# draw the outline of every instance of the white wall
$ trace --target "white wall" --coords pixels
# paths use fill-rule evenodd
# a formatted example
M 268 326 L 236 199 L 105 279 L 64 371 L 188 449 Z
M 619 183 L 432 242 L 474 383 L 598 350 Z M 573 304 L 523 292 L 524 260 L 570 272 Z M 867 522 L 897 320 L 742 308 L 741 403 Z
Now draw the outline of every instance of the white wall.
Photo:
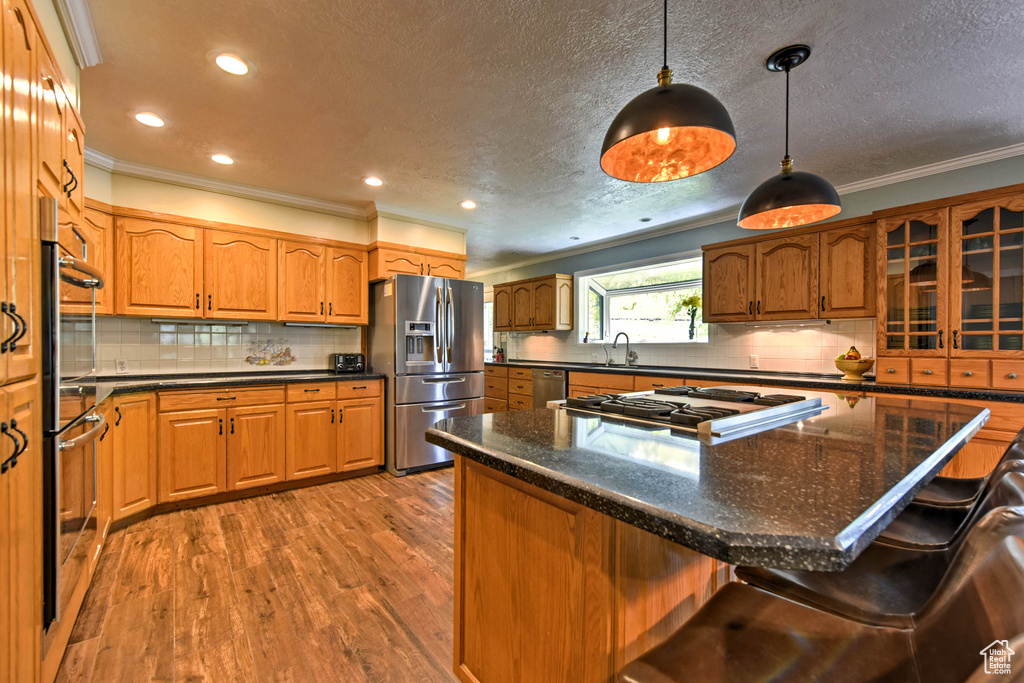
M 52 0 L 34 0 L 33 7 L 38 17 L 43 32 L 54 54 L 58 68 L 65 80 L 64 85 L 68 91 L 66 94 L 80 112 L 80 95 L 79 91 L 80 75 L 79 69 L 68 43 Z
M 369 242 L 387 242 L 462 254 L 466 253 L 465 231 L 455 228 L 445 228 L 438 226 L 431 226 L 389 215 L 385 216 L 379 214 L 369 221 Z

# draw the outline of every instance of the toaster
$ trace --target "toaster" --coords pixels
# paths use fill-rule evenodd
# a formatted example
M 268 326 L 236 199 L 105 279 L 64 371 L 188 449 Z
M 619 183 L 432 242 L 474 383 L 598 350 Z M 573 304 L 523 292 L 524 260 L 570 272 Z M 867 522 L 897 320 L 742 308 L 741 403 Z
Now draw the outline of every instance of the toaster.
M 366 371 L 365 355 L 361 353 L 335 353 L 330 355 L 330 366 L 335 373 L 362 373 Z

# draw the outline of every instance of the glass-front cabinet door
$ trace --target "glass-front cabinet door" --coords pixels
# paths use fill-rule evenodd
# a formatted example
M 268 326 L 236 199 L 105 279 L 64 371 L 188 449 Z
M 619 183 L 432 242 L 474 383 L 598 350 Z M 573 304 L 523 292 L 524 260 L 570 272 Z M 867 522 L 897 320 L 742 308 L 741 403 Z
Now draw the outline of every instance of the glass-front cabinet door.
M 1024 358 L 1024 234 L 1024 195 L 1019 194 L 954 206 L 951 215 L 951 257 L 950 288 L 951 338 L 950 355 L 956 357 Z
M 944 208 L 878 219 L 878 243 L 883 256 L 879 258 L 878 335 L 878 356 L 947 356 L 946 345 L 949 256 L 948 240 L 949 210 Z

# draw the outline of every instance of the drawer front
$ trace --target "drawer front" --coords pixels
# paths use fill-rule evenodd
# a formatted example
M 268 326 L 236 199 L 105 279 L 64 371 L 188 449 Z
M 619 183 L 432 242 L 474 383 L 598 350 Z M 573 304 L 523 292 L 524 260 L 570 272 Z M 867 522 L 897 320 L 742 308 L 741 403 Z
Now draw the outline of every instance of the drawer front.
M 982 388 L 989 388 L 991 380 L 989 360 L 977 360 L 955 359 L 949 361 L 949 385 L 955 387 Z
M 1024 361 L 1002 360 L 992 360 L 992 388 L 1001 390 L 1024 391 Z
M 880 383 L 909 384 L 910 378 L 909 365 L 910 359 L 906 358 L 878 358 L 875 365 L 876 382 Z
M 336 382 L 322 382 L 320 383 L 312 383 L 290 384 L 286 386 L 286 397 L 288 402 L 332 400 L 336 398 Z
M 570 386 L 605 387 L 614 389 L 616 393 L 620 393 L 633 391 L 634 383 L 633 376 L 627 375 L 582 372 L 569 372 L 569 382 Z
M 504 400 L 508 394 L 507 388 L 508 380 L 503 378 L 494 379 L 488 378 L 485 379 L 484 396 L 492 398 Z
M 338 400 L 343 400 L 359 398 L 380 396 L 382 389 L 382 380 L 376 379 L 372 380 L 336 382 L 336 395 Z
M 516 394 L 526 396 L 532 400 L 533 392 L 533 385 L 532 380 L 508 379 L 508 381 L 508 390 L 509 394 Z
M 634 391 L 648 391 L 668 387 L 672 387 L 686 385 L 694 386 L 693 380 L 686 380 L 682 378 L 672 378 L 641 376 L 636 376 L 634 383 Z
M 509 395 L 508 404 L 508 410 L 529 410 L 533 408 L 532 396 L 528 397 L 519 395 Z
M 162 391 L 158 393 L 158 408 L 160 412 L 199 409 L 228 408 L 232 407 L 283 403 L 285 399 L 285 385 L 271 385 L 263 387 L 227 387 L 223 388 L 185 391 Z
M 485 368 L 485 375 L 488 377 L 507 377 L 509 369 L 505 367 L 486 365 Z
M 585 397 L 601 393 L 597 387 L 573 386 L 569 386 L 568 397 L 575 398 Z
M 911 361 L 911 383 L 917 385 L 940 386 L 948 386 L 947 360 L 939 358 L 913 358 Z
M 506 401 L 500 399 L 485 397 L 484 403 L 485 413 L 489 413 L 506 412 L 508 409 L 508 405 Z
M 521 379 L 532 380 L 532 369 L 528 368 L 508 368 L 508 377 L 511 379 Z

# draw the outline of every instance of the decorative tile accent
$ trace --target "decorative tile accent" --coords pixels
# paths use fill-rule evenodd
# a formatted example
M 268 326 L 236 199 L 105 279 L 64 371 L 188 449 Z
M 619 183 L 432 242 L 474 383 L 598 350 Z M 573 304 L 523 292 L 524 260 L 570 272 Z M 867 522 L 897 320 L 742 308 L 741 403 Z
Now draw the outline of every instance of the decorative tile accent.
M 251 344 L 248 348 L 248 354 L 245 360 L 249 365 L 260 366 L 272 365 L 277 366 L 285 366 L 290 365 L 296 360 L 287 344 L 287 339 L 258 341 Z

